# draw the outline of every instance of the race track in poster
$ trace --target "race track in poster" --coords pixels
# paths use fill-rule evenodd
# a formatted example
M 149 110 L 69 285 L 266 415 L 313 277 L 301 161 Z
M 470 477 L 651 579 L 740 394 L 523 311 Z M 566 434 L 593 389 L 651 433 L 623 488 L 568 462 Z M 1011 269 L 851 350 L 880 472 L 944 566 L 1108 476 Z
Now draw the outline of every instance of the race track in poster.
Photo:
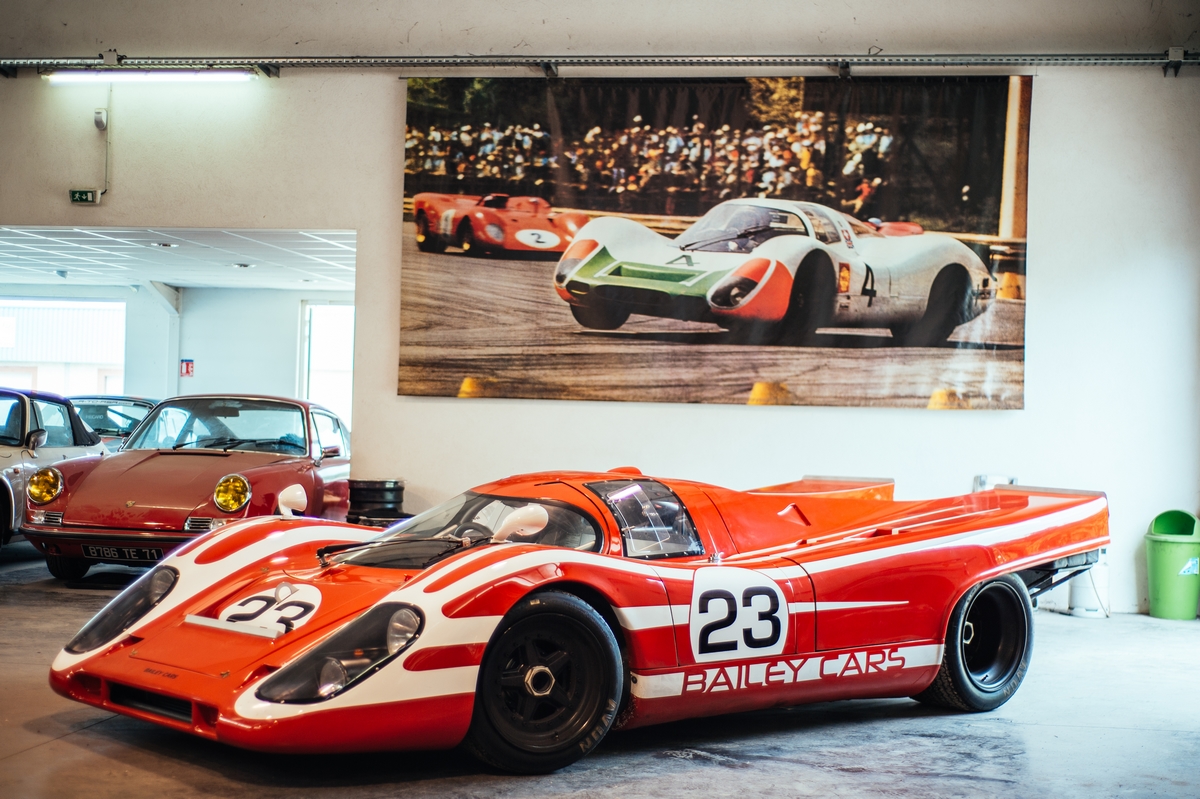
M 996 300 L 985 314 L 956 330 L 948 347 L 932 348 L 892 346 L 887 331 L 836 332 L 824 335 L 819 347 L 751 346 L 731 343 L 717 326 L 634 315 L 617 331 L 583 330 L 552 288 L 553 260 L 466 256 L 452 248 L 443 253 L 422 253 L 416 248 L 413 223 L 404 224 L 399 395 L 676 402 L 789 404 L 927 407 L 934 406 L 978 409 L 1023 408 L 1024 301 Z

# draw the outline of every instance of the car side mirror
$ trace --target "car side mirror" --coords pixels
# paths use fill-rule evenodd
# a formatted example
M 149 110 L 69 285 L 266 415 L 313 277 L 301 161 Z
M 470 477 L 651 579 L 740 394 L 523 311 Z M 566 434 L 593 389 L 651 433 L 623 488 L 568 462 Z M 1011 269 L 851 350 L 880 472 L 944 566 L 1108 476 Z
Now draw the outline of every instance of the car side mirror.
M 283 489 L 278 496 L 278 503 L 280 514 L 286 518 L 290 518 L 297 513 L 302 514 L 307 507 L 308 501 L 307 494 L 301 484 L 293 484 Z
M 48 438 L 48 434 L 46 430 L 40 428 L 31 430 L 27 433 L 25 445 L 27 449 L 34 450 L 45 445 Z
M 340 446 L 336 445 L 332 445 L 328 446 L 322 447 L 321 452 L 321 459 L 339 457 L 341 454 Z

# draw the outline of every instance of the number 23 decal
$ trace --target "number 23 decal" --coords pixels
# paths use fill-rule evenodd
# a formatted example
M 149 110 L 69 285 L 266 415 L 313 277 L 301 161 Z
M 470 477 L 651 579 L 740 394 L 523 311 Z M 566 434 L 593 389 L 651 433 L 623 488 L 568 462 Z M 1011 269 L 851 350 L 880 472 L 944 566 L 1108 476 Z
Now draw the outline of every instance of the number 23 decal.
M 788 614 L 786 600 L 779 585 L 754 571 L 725 567 L 699 569 L 695 580 L 689 622 L 692 651 L 697 662 L 740 659 L 782 653 L 787 637 Z
M 263 591 L 241 599 L 223 609 L 218 616 L 222 621 L 246 624 L 267 628 L 280 627 L 285 634 L 310 620 L 321 601 L 321 595 L 318 589 L 312 585 L 281 582 L 271 590 Z

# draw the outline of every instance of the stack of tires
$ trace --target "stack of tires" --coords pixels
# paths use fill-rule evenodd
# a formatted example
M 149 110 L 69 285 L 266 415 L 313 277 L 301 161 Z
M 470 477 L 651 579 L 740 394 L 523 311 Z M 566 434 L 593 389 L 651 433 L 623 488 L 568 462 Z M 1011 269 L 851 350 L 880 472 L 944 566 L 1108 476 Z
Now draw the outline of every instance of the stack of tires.
M 378 527 L 387 527 L 399 520 L 412 516 L 403 512 L 404 480 L 352 480 L 350 482 L 350 506 L 347 521 L 353 524 Z

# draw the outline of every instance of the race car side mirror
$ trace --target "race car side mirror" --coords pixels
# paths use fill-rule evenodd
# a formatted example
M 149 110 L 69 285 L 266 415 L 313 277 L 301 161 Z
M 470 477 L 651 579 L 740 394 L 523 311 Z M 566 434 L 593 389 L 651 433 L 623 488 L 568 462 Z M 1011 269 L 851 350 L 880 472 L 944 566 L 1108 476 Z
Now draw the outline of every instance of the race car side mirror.
M 45 445 L 48 437 L 47 431 L 41 428 L 30 430 L 27 435 L 25 445 L 27 449 L 34 450 Z

